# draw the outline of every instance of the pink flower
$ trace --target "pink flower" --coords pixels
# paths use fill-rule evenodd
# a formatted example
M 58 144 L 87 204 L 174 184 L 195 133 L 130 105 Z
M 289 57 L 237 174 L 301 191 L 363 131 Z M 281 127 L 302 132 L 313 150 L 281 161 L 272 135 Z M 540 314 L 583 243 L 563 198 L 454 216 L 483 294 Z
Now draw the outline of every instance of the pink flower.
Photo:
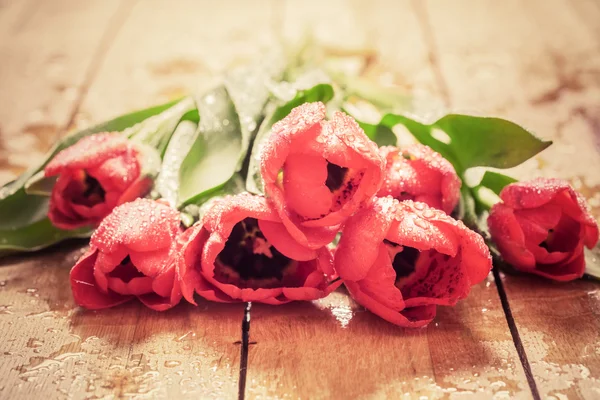
M 340 285 L 328 285 L 334 277 L 331 252 L 325 247 L 310 249 L 299 244 L 288 232 L 273 207 L 265 198 L 246 193 L 217 200 L 209 209 L 201 222 L 187 231 L 180 261 L 180 272 L 183 295 L 192 304 L 194 291 L 208 300 L 224 302 L 247 301 L 280 304 L 295 300 L 311 300 L 323 297 Z
M 585 270 L 585 263 L 583 247 L 593 248 L 598 241 L 599 232 L 597 223 L 589 212 L 584 198 L 563 180 L 539 178 L 532 181 L 516 183 L 506 186 L 500 194 L 502 201 L 492 207 L 488 221 L 490 232 L 503 258 L 516 269 L 560 281 L 568 281 L 581 277 Z
M 400 149 L 390 146 L 380 148 L 380 153 L 387 161 L 384 182 L 377 195 L 381 197 L 391 196 L 399 200 L 412 200 L 425 203 L 432 207 L 442 210 L 449 215 L 458 203 L 460 196 L 460 190 L 461 182 L 451 163 L 427 146 L 416 144 Z
M 318 102 L 304 104 L 296 108 L 285 118 L 273 126 L 272 132 L 261 153 L 261 171 L 267 194 L 271 199 L 284 225 L 298 242 L 311 248 L 318 248 L 332 241 L 340 225 L 378 191 L 382 181 L 384 162 L 377 149 L 354 120 L 344 113 L 335 112 L 331 121 L 325 121 L 325 106 Z
M 176 264 L 178 256 L 177 239 L 180 233 L 180 224 L 179 213 L 174 209 L 160 202 L 144 199 L 139 200 L 119 206 L 102 222 L 91 238 L 90 248 L 79 260 L 71 271 L 70 277 L 73 294 L 77 304 L 90 309 L 100 309 L 115 306 L 136 297 L 147 306 L 158 311 L 169 309 L 178 303 L 181 298 L 179 280 L 176 275 Z
M 334 266 L 354 299 L 369 310 L 390 322 L 403 327 L 417 327 L 426 325 L 435 317 L 437 305 L 454 305 L 469 294 L 471 286 L 483 280 L 488 274 L 492 266 L 489 251 L 481 236 L 465 227 L 461 221 L 456 221 L 441 211 L 429 207 L 423 203 L 416 203 L 409 200 L 401 203 L 389 197 L 375 199 L 371 207 L 361 210 L 346 222 L 335 256 Z
M 46 177 L 59 175 L 51 195 L 48 216 L 53 224 L 62 229 L 73 229 L 87 225 L 96 226 L 118 205 L 144 195 L 152 187 L 152 179 L 141 177 L 141 167 L 137 151 L 129 141 L 118 133 L 102 133 L 83 138 L 75 144 L 58 153 L 45 168 Z

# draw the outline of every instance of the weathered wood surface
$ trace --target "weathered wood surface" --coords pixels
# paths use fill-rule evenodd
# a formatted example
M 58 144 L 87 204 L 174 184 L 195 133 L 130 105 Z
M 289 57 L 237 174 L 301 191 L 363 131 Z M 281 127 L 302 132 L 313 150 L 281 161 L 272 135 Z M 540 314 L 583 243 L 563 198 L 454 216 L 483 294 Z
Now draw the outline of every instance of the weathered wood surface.
M 600 5 L 596 0 L 562 1 L 336 1 L 330 2 L 262 1 L 258 3 L 227 1 L 219 8 L 210 2 L 114 1 L 77 2 L 68 0 L 42 2 L 0 0 L 0 184 L 10 179 L 45 151 L 55 137 L 74 125 L 81 126 L 211 85 L 222 71 L 258 55 L 281 38 L 298 42 L 307 31 L 327 47 L 368 55 L 363 73 L 417 97 L 416 109 L 435 114 L 444 106 L 453 110 L 512 118 L 557 143 L 550 150 L 513 172 L 523 178 L 542 174 L 568 178 L 589 198 L 597 216 L 600 209 L 600 144 Z M 502 284 L 513 318 L 507 319 L 492 275 L 454 308 L 440 308 L 437 319 L 426 329 L 400 330 L 365 311 L 340 290 L 324 300 L 276 307 L 253 305 L 245 393 L 248 398 L 530 398 L 538 391 L 542 398 L 597 398 L 600 394 L 600 300 L 597 282 L 583 281 L 560 285 L 533 278 L 503 276 Z M 0 398 L 237 398 L 243 306 L 202 303 L 198 308 L 182 305 L 166 313 L 152 313 L 134 302 L 108 311 L 90 312 L 76 308 L 67 283 L 68 270 L 82 250 L 72 243 L 34 256 L 15 257 L 0 261 Z M 526 355 L 521 361 L 516 350 L 522 344 Z M 533 373 L 533 384 L 527 380 L 524 366 Z
M 98 49 L 109 29 L 113 20 L 122 7 L 117 0 L 96 0 L 84 3 L 67 0 L 47 1 L 0 1 L 0 111 L 0 185 L 13 179 L 17 174 L 42 157 L 60 133 L 64 133 L 69 124 L 74 106 L 85 89 L 87 77 L 99 59 Z
M 475 287 L 469 298 L 452 309 L 440 308 L 438 318 L 425 330 L 402 330 L 365 311 L 342 292 L 313 304 L 294 304 L 276 308 L 254 305 L 252 311 L 251 340 L 257 343 L 250 345 L 247 391 L 250 397 L 276 397 L 285 394 L 292 398 L 403 398 L 467 396 L 530 398 L 530 391 L 512 340 L 494 282 L 489 280 Z M 316 15 L 313 11 L 318 4 L 288 2 L 284 11 L 284 25 L 289 33 L 300 26 L 310 26 L 319 41 L 331 46 L 375 47 L 374 57 L 383 65 L 373 65 L 369 74 L 387 74 L 392 83 L 421 97 L 434 96 L 441 93 L 435 70 L 430 64 L 430 49 L 414 5 L 409 2 L 380 2 L 371 3 L 363 2 L 345 10 L 340 4 L 331 4 Z M 394 19 L 393 25 L 380 23 Z
M 448 88 L 449 106 L 455 109 L 480 112 L 487 115 L 499 115 L 521 122 L 538 134 L 554 141 L 554 145 L 534 159 L 512 171 L 517 177 L 553 176 L 567 179 L 587 197 L 596 218 L 600 215 L 600 122 L 600 4 L 588 1 L 558 1 L 459 2 L 429 1 L 426 8 L 437 51 L 438 68 Z M 541 398 L 595 399 L 600 396 L 600 366 L 598 349 L 600 345 L 600 313 L 597 281 L 580 281 L 567 284 L 555 284 L 544 280 L 519 276 L 506 276 L 503 281 L 514 320 Z M 458 30 L 455 21 L 465 21 Z

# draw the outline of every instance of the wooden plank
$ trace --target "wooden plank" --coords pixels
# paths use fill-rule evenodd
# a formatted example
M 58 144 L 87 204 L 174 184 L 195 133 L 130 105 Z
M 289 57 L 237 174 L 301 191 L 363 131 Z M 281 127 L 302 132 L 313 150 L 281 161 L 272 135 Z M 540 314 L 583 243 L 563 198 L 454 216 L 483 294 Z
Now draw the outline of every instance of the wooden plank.
M 241 0 L 228 0 L 217 6 L 208 1 L 183 0 L 173 3 L 156 0 L 137 2 L 118 38 L 112 45 L 89 92 L 82 105 L 76 121 L 79 125 L 104 120 L 129 110 L 145 107 L 204 90 L 217 83 L 220 75 L 233 66 L 255 59 L 270 48 L 277 41 L 271 22 L 271 0 L 263 0 L 249 4 Z
M 110 395 L 119 398 L 145 397 L 158 398 L 197 398 L 202 395 L 217 398 L 234 398 L 237 394 L 237 366 L 239 362 L 239 347 L 235 343 L 240 338 L 240 324 L 243 313 L 242 305 L 226 305 L 201 302 L 198 308 L 184 305 L 163 313 L 149 311 L 135 301 L 113 309 L 94 312 L 80 309 L 74 304 L 70 291 L 68 276 L 70 267 L 82 252 L 79 246 L 71 246 L 30 257 L 7 259 L 0 262 L 0 338 L 0 397 L 15 399 L 48 398 L 103 398 Z
M 68 0 L 59 0 L 48 2 L 9 2 L 7 10 L 0 9 L 0 21 L 7 21 L 0 32 L 5 40 L 0 40 L 0 86 L 2 90 L 0 101 L 0 185 L 4 184 L 42 157 L 68 122 L 71 110 L 82 87 L 86 73 L 108 24 L 119 8 L 118 0 L 95 0 L 87 2 L 75 2 Z
M 532 277 L 516 276 L 505 276 L 503 280 L 515 319 L 538 387 L 543 398 L 596 399 L 600 394 L 600 293 L 597 282 L 581 281 L 559 284 Z
M 10 40 L 12 34 L 20 29 L 34 12 L 39 2 L 28 0 L 0 0 L 0 42 L 4 42 Z
M 530 398 L 530 393 L 500 306 L 493 281 L 474 287 L 470 297 L 453 308 L 440 308 L 437 319 L 426 329 L 411 330 L 398 328 L 368 312 L 351 300 L 345 292 L 335 292 L 327 298 L 313 303 L 293 304 L 278 307 L 253 305 L 250 338 L 254 344 L 250 345 L 247 391 L 249 398 L 367 398 L 444 398 L 450 396 L 466 396 Z
M 517 177 L 547 176 L 568 179 L 588 196 L 593 207 L 600 207 L 600 177 L 590 171 L 600 170 L 600 154 L 598 150 L 598 122 L 596 116 L 600 107 L 600 88 L 598 84 L 600 59 L 597 39 L 591 35 L 587 25 L 577 22 L 577 15 L 561 1 L 539 2 L 534 8 L 534 2 L 507 1 L 500 4 L 490 1 L 483 1 L 473 5 L 466 1 L 450 4 L 443 1 L 430 1 L 428 9 L 437 44 L 441 69 L 449 88 L 452 111 L 505 117 L 516 121 L 543 137 L 554 140 L 554 145 L 533 159 L 508 172 Z M 568 162 L 575 154 L 578 159 L 577 163 Z M 457 23 L 461 23 L 461 29 L 456 29 Z
M 526 125 L 541 135 L 554 141 L 554 145 L 539 156 L 510 172 L 519 177 L 554 176 L 568 179 L 587 196 L 596 216 L 600 215 L 600 182 L 596 172 L 600 167 L 599 134 L 597 116 L 600 106 L 600 64 L 598 36 L 594 34 L 600 26 L 600 19 L 582 18 L 582 9 L 587 14 L 599 12 L 585 1 L 479 2 L 461 2 L 450 5 L 441 1 L 429 1 L 428 6 L 435 38 L 438 42 L 440 64 L 443 75 L 448 84 L 452 108 L 473 110 L 486 115 L 495 114 L 507 117 Z M 512 313 L 542 398 L 597 398 L 600 393 L 600 360 L 597 352 L 600 321 L 598 309 L 597 283 L 585 281 L 557 284 L 540 279 L 518 276 L 502 277 Z M 463 29 L 455 29 L 458 22 Z
M 149 312 L 134 302 L 125 306 L 99 312 L 86 312 L 73 305 L 67 277 L 77 255 L 56 250 L 30 258 L 6 260 L 0 270 L 2 317 L 8 329 L 3 330 L 1 398 L 29 398 L 40 393 L 50 398 L 115 396 L 120 397 L 197 398 L 201 396 L 232 398 L 237 395 L 240 329 L 243 307 L 239 305 L 200 304 L 198 308 L 183 305 L 165 313 Z M 231 3 L 238 11 L 229 19 L 232 25 L 222 24 L 229 14 L 227 9 L 200 6 L 197 2 L 178 2 L 177 7 L 161 2 L 141 2 L 131 11 L 129 20 L 114 42 L 110 42 L 106 56 L 96 60 L 97 75 L 85 75 L 84 53 L 75 60 L 60 58 L 60 69 L 54 72 L 58 83 L 66 79 L 93 85 L 82 89 L 84 112 L 76 115 L 75 123 L 80 126 L 176 96 L 205 82 L 213 75 L 234 64 L 260 54 L 261 48 L 258 44 L 273 40 L 268 15 L 255 6 L 241 2 Z M 53 12 L 36 14 L 27 26 L 41 24 L 49 52 L 53 49 L 73 50 L 74 46 L 90 47 L 88 56 L 94 52 L 92 43 L 85 43 L 78 31 L 97 32 L 95 22 L 109 19 L 110 13 L 97 12 L 93 3 L 80 3 L 68 13 Z M 15 54 L 14 63 L 2 71 L 2 80 L 17 82 L 23 68 L 44 69 L 48 54 L 36 55 L 34 66 L 26 67 L 33 52 L 34 33 L 27 33 L 27 38 L 3 48 L 6 54 Z M 55 90 L 35 100 L 48 105 L 49 111 L 39 114 L 37 122 L 52 126 L 53 134 L 66 120 L 76 99 L 64 104 Z M 25 103 L 36 89 L 54 85 L 53 76 L 44 76 L 36 87 L 12 82 L 3 86 Z M 16 154 L 27 155 L 27 165 L 34 159 L 30 148 L 23 146 Z M 15 105 L 10 111 L 23 116 L 26 105 Z M 8 120 L 2 129 L 21 126 L 18 120 Z M 2 134 L 6 146 L 12 143 L 6 129 Z M 82 19 L 70 24 L 67 15 Z M 211 68 L 204 71 L 200 66 L 205 60 Z M 19 45 L 27 46 L 28 40 L 33 43 L 19 53 Z M 211 42 L 213 33 L 217 35 L 218 42 Z M 231 47 L 220 46 L 223 42 L 232 43 Z M 105 4 L 116 6 L 116 1 Z
M 339 291 L 320 301 L 274 307 L 253 304 L 252 312 L 247 380 L 247 395 L 251 398 L 417 398 L 422 395 L 431 398 L 443 398 L 456 396 L 530 398 L 530 391 L 510 335 L 494 282 L 488 281 L 474 287 L 469 297 L 454 308 L 440 308 L 438 317 L 428 328 L 416 330 L 401 329 L 380 319 L 353 302 L 344 291 Z M 439 91 L 429 61 L 429 49 L 420 35 L 421 28 L 409 2 L 384 2 L 354 3 L 352 7 L 329 3 L 286 3 L 283 25 L 289 37 L 302 32 L 305 25 L 315 32 L 319 41 L 332 46 L 343 43 L 347 46 L 374 46 L 379 63 L 373 61 L 368 72 L 372 74 L 390 69 L 383 77 L 383 81 L 391 81 L 418 95 Z M 432 108 L 440 104 L 431 102 Z
M 43 357 L 55 359 L 64 351 L 82 353 L 75 363 L 61 367 L 67 377 L 62 382 L 53 377 L 53 371 L 42 370 L 38 375 L 46 394 L 65 389 L 75 397 L 101 397 L 113 394 L 118 397 L 196 398 L 200 397 L 235 398 L 238 391 L 237 387 L 243 305 L 226 305 L 201 303 L 197 309 L 186 304 L 164 313 L 151 312 L 134 303 L 114 309 L 92 313 L 79 310 L 73 304 L 67 282 L 60 281 L 63 298 L 67 301 L 69 313 L 65 318 L 65 326 L 77 327 L 78 342 L 65 347 L 64 338 L 51 342 L 42 351 Z M 130 110 L 155 104 L 207 86 L 216 81 L 216 75 L 236 64 L 258 56 L 274 39 L 269 13 L 264 12 L 262 3 L 230 2 L 227 7 L 211 7 L 207 2 L 203 5 L 195 1 L 183 1 L 172 4 L 159 1 L 137 2 L 129 14 L 127 21 L 96 66 L 97 72 L 76 111 L 74 125 L 82 127 Z M 35 386 L 27 384 L 13 385 L 23 376 L 13 373 L 6 387 L 24 398 Z M 40 257 L 31 262 L 32 268 L 39 268 L 46 262 L 52 265 L 46 279 L 59 267 L 67 270 L 74 260 L 56 266 L 56 260 Z M 6 334 L 11 338 L 31 328 L 21 323 Z M 23 280 L 33 271 L 22 270 L 23 275 L 14 278 Z M 33 368 L 26 365 L 20 369 L 27 370 Z M 238 10 L 231 14 L 229 6 Z

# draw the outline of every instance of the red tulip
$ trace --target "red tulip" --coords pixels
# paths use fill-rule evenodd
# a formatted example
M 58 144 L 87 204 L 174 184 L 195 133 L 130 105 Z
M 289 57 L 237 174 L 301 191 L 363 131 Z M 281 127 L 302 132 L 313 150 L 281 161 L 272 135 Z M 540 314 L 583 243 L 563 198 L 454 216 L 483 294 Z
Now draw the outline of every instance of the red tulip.
M 251 301 L 272 304 L 280 304 L 295 300 L 311 300 L 323 297 L 340 285 L 328 285 L 334 277 L 331 252 L 328 248 L 308 249 L 294 240 L 271 205 L 265 198 L 246 193 L 218 200 L 211 206 L 203 218 L 201 224 L 197 224 L 185 233 L 186 242 L 183 246 L 180 262 L 180 272 L 183 296 L 192 303 L 194 291 L 208 300 L 224 302 Z
M 143 195 L 151 188 L 152 180 L 141 176 L 141 165 L 137 151 L 129 140 L 117 133 L 103 133 L 86 137 L 57 154 L 45 168 L 45 177 L 59 175 L 51 195 L 48 216 L 54 225 L 63 229 L 73 229 L 87 225 L 96 226 L 118 205 Z
M 372 312 L 397 325 L 407 327 L 417 327 L 425 325 L 435 317 L 437 305 L 454 305 L 469 294 L 471 286 L 483 280 L 488 274 L 492 266 L 489 251 L 481 236 L 465 227 L 461 221 L 456 221 L 441 211 L 429 207 L 425 204 L 411 201 L 399 202 L 391 197 L 374 199 L 372 206 L 360 211 L 346 222 L 335 256 L 334 266 L 354 299 Z
M 77 304 L 90 309 L 100 309 L 115 306 L 136 297 L 147 306 L 158 311 L 169 309 L 178 303 L 181 298 L 179 280 L 176 275 L 178 252 L 177 239 L 180 233 L 180 224 L 179 213 L 174 209 L 162 203 L 146 199 L 138 199 L 114 209 L 112 213 L 103 220 L 91 239 L 90 248 L 79 260 L 71 271 L 70 277 L 73 294 Z
M 378 191 L 382 181 L 384 162 L 375 145 L 352 118 L 341 112 L 335 112 L 331 121 L 324 121 L 325 107 L 321 102 L 304 104 L 296 108 L 285 118 L 273 126 L 272 132 L 261 153 L 261 171 L 267 194 L 271 199 L 283 223 L 297 241 L 311 248 L 318 248 L 332 241 L 340 225 Z
M 432 207 L 442 210 L 449 215 L 458 203 L 460 196 L 460 190 L 461 182 L 451 163 L 427 146 L 416 144 L 400 149 L 390 146 L 380 148 L 380 153 L 387 161 L 384 182 L 377 195 L 383 197 L 390 195 L 399 200 L 412 200 L 425 203 Z
M 503 258 L 516 269 L 560 281 L 568 281 L 581 277 L 585 270 L 585 263 L 583 247 L 593 248 L 598 241 L 599 233 L 597 222 L 589 212 L 583 197 L 566 182 L 561 180 L 539 178 L 532 181 L 516 183 L 506 186 L 500 194 L 502 201 L 492 207 L 488 221 L 490 232 Z

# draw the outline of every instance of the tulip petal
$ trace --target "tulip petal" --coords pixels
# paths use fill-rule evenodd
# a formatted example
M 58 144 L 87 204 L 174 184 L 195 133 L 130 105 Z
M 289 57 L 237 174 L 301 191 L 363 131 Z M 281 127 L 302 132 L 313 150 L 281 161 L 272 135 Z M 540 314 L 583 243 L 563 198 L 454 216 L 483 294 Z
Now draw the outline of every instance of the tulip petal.
M 170 267 L 169 264 L 172 258 L 170 252 L 163 249 L 158 249 L 154 251 L 139 252 L 131 250 L 129 252 L 129 256 L 133 265 L 144 275 L 151 278 L 154 278 L 158 276 L 164 271 Z
M 494 239 L 503 258 L 512 265 L 523 268 L 531 269 L 535 267 L 535 259 L 532 253 L 527 249 L 523 232 L 511 208 L 502 203 L 498 203 L 492 207 L 488 220 L 488 224 L 491 234 Z
M 448 214 L 452 212 L 458 203 L 460 196 L 460 190 L 461 182 L 451 163 L 427 146 L 419 144 L 415 144 L 401 149 L 390 146 L 380 148 L 380 153 L 387 161 L 384 182 L 377 196 L 391 196 L 399 200 L 411 199 L 419 202 L 423 202 Z
M 102 223 L 91 238 L 91 243 L 98 247 L 102 252 L 112 253 L 117 246 L 124 246 L 135 252 L 153 251 L 159 249 L 168 249 L 179 232 L 180 219 L 178 211 L 162 203 L 146 199 L 137 199 L 136 201 L 122 205 L 114 209 L 112 213 L 104 219 Z
M 505 187 L 500 195 L 503 203 L 492 208 L 488 222 L 492 236 L 505 260 L 519 269 L 560 281 L 575 279 L 583 274 L 585 263 L 583 259 L 583 246 L 593 247 L 598 240 L 598 227 L 585 202 L 584 198 L 564 180 L 539 178 L 532 181 L 514 183 Z M 526 263 L 514 255 L 521 251 L 521 242 L 525 242 L 530 254 Z M 521 232 L 516 228 L 507 230 L 507 226 L 513 226 L 516 220 L 520 226 Z
M 170 268 L 155 278 L 154 277 L 152 284 L 152 290 L 157 294 L 162 297 L 168 298 L 171 294 L 174 285 L 176 269 L 174 268 Z
M 94 262 L 89 271 L 88 283 L 93 279 L 94 290 L 110 294 L 118 294 L 127 299 L 136 296 L 149 307 L 158 310 L 163 310 L 171 307 L 179 302 L 182 296 L 176 259 L 179 255 L 179 220 L 177 211 L 163 203 L 138 198 L 135 202 L 125 204 L 115 209 L 100 225 L 94 234 L 91 241 L 94 251 Z M 84 305 L 89 308 L 99 307 L 87 301 Z M 73 270 L 74 275 L 78 270 L 77 264 Z M 74 294 L 77 295 L 75 286 L 73 286 Z
M 87 168 L 87 173 L 99 181 L 105 191 L 111 191 L 124 192 L 140 175 L 140 167 L 136 151 L 129 145 L 125 152 L 119 156 L 107 159 L 96 167 Z
M 99 165 L 106 160 L 110 158 L 116 157 L 128 151 L 129 147 L 129 142 L 123 135 L 116 133 L 100 133 L 83 138 L 73 145 L 59 152 L 48 164 L 45 168 L 45 176 L 52 176 L 57 175 L 67 169 L 84 169 Z
M 462 222 L 454 220 L 442 211 L 409 200 L 401 203 L 392 198 L 375 198 L 371 206 L 360 211 L 346 222 L 335 256 L 335 267 L 355 300 L 383 318 L 400 326 L 415 327 L 426 325 L 435 315 L 436 305 L 452 305 L 469 294 L 471 286 L 483 280 L 492 268 L 489 251 L 481 236 L 467 228 Z M 375 225 L 381 226 L 385 220 L 390 221 L 380 237 L 363 221 L 368 219 L 380 222 Z M 372 247 L 377 249 L 373 258 Z M 363 224 L 363 230 L 358 229 Z
M 379 247 L 379 252 L 378 257 L 367 275 L 360 283 L 360 290 L 388 308 L 400 312 L 405 306 L 403 296 L 400 290 L 395 286 L 396 278 L 396 273 L 393 268 L 392 263 L 385 244 L 381 243 Z
M 354 282 L 344 282 L 353 299 L 373 313 L 393 324 L 403 327 L 414 328 L 425 326 L 435 317 L 435 306 L 425 308 L 406 312 L 399 312 L 385 306 L 375 300 L 367 294 L 361 291 L 360 286 Z
M 103 292 L 97 288 L 93 273 L 97 255 L 97 249 L 91 247 L 77 262 L 70 272 L 70 278 L 71 286 L 75 302 L 79 305 L 89 309 L 100 309 L 112 307 L 129 301 L 132 297 L 130 296 L 123 296 L 113 292 Z
M 213 203 L 206 212 L 201 222 L 193 227 L 183 235 L 182 255 L 178 267 L 183 296 L 189 301 L 193 301 L 192 285 L 199 295 L 209 300 L 225 302 L 242 301 L 252 301 L 273 304 L 281 304 L 292 300 L 285 296 L 283 289 L 299 289 L 292 291 L 294 297 L 318 296 L 310 299 L 320 298 L 327 294 L 328 280 L 334 278 L 330 249 L 323 247 L 318 250 L 312 250 L 297 243 L 283 225 L 272 205 L 267 199 L 245 193 L 235 196 L 228 196 Z M 261 272 L 254 272 L 252 262 L 241 270 L 237 262 L 227 258 L 220 258 L 223 251 L 231 252 L 240 237 L 244 239 L 240 242 L 249 253 L 244 256 L 252 260 L 253 254 L 260 255 L 266 264 L 258 264 L 260 269 L 269 262 L 281 262 L 281 271 L 276 263 L 275 271 L 282 274 L 265 275 Z M 234 242 L 229 242 L 231 235 L 238 235 Z M 306 287 L 318 289 L 304 291 Z M 260 243 L 260 249 L 255 248 L 256 243 Z M 267 260 L 278 256 L 277 260 Z M 232 265 L 224 264 L 231 261 Z
M 335 113 L 331 121 L 323 122 L 325 115 L 325 106 L 321 103 L 307 103 L 292 110 L 289 116 L 273 127 L 273 132 L 263 147 L 261 154 L 261 173 L 264 181 L 265 191 L 274 205 L 285 227 L 296 240 L 305 247 L 316 249 L 331 242 L 340 224 L 357 210 L 360 205 L 376 193 L 382 181 L 384 160 L 378 154 L 376 145 L 370 141 L 355 121 L 350 117 L 342 113 Z M 329 163 L 354 170 L 352 178 L 334 193 L 326 185 Z M 283 169 L 283 185 L 279 181 L 279 174 Z
M 328 213 L 332 205 L 332 194 L 325 184 L 327 177 L 327 161 L 318 155 L 297 154 L 288 156 L 283 168 L 284 174 L 283 184 L 285 200 L 288 206 L 295 212 L 307 218 L 319 218 Z
M 145 306 L 156 311 L 165 311 L 172 308 L 179 302 L 173 303 L 169 297 L 162 297 L 155 293 L 151 293 L 142 295 L 138 296 L 138 298 Z
M 343 280 L 358 281 L 366 277 L 379 254 L 379 245 L 385 239 L 392 224 L 395 204 L 391 198 L 376 198 L 371 206 L 363 209 L 346 222 L 336 252 L 334 264 L 335 270 Z
M 582 277 L 585 271 L 585 257 L 582 251 L 578 256 L 567 264 L 539 265 L 536 269 L 529 271 L 529 272 L 557 281 L 569 281 L 580 278 Z
M 453 219 L 440 210 L 432 208 L 424 203 L 420 203 L 407 200 L 399 204 L 396 213 L 396 221 L 386 237 L 389 241 L 421 250 L 425 250 L 434 249 L 441 253 L 447 254 L 454 257 L 460 249 L 462 239 L 464 232 L 471 232 L 460 222 Z
M 178 261 L 178 272 L 182 293 L 185 299 L 192 304 L 196 305 L 194 298 L 194 290 L 200 292 L 206 290 L 200 286 L 204 283 L 200 274 L 200 268 L 201 256 L 204 246 L 209 235 L 207 231 L 200 225 L 196 224 L 183 233 L 180 239 L 180 257 Z
M 259 220 L 258 224 L 265 237 L 276 249 L 289 258 L 299 261 L 305 261 L 315 259 L 317 256 L 317 251 L 303 246 L 293 239 L 283 224 L 271 221 Z

